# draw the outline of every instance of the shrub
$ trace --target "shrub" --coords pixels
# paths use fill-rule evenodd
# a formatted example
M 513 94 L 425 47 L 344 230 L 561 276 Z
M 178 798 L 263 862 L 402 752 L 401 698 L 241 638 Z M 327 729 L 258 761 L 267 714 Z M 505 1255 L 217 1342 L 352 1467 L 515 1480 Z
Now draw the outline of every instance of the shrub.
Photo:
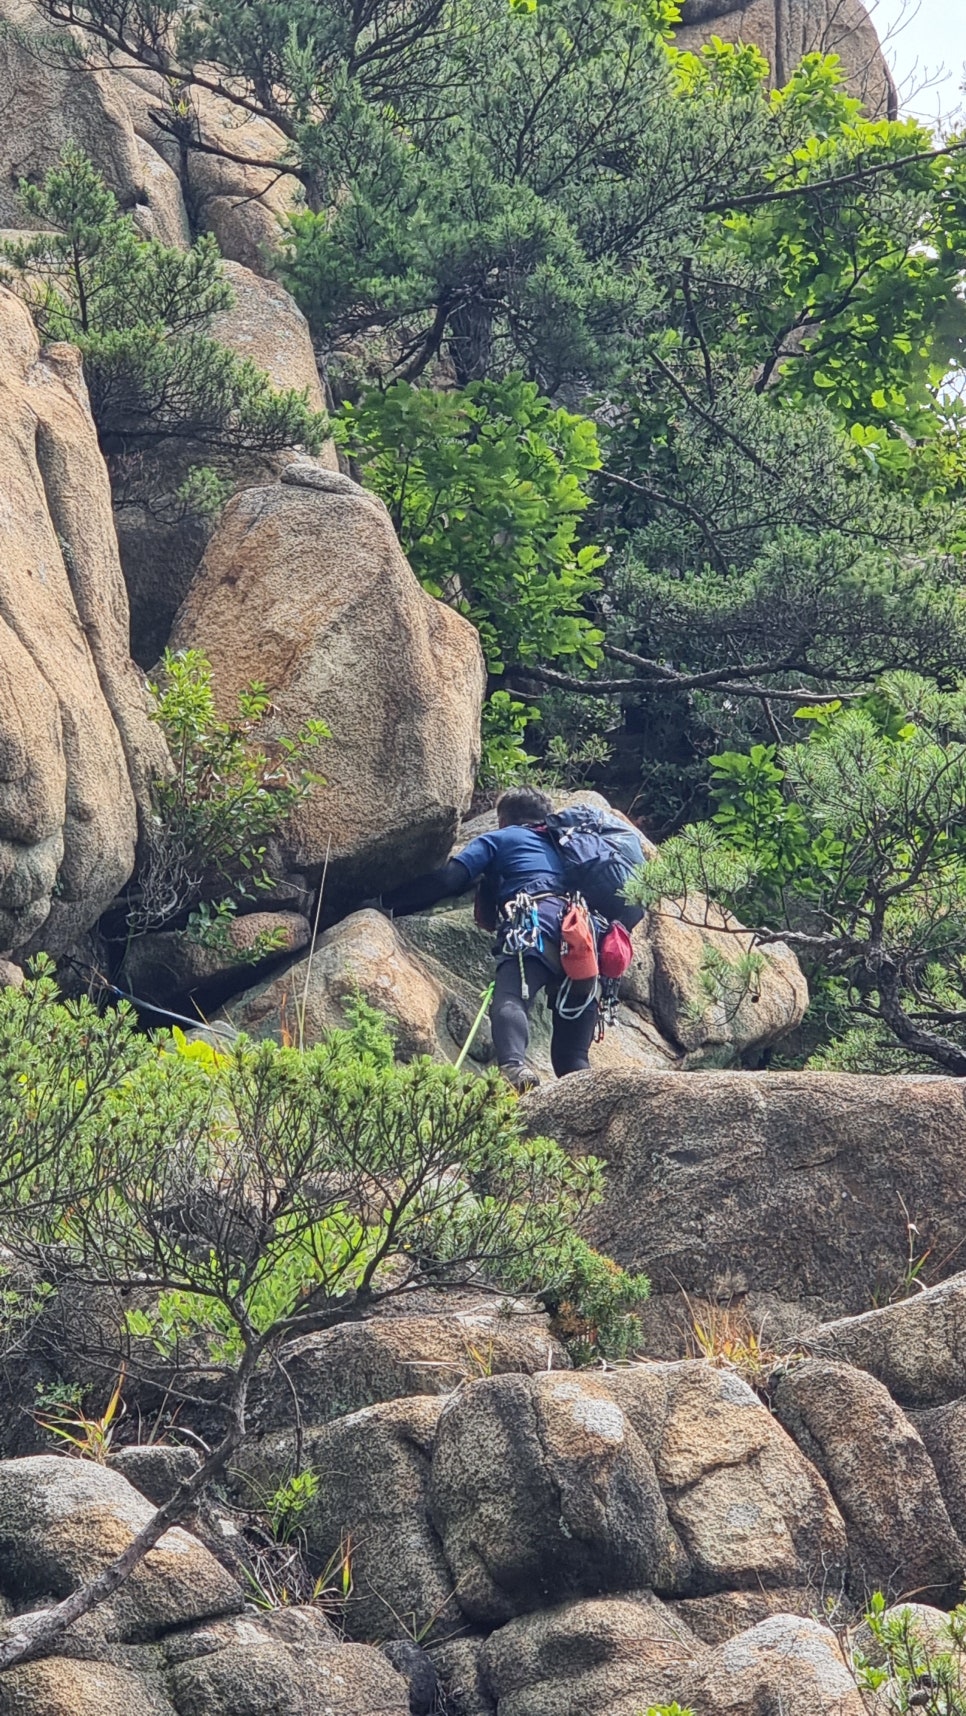
M 183 1340 L 226 1377 L 223 1433 L 198 1468 L 140 1531 L 117 1564 L 73 1597 L 18 1624 L 17 1637 L 0 1642 L 0 1667 L 45 1650 L 74 1619 L 108 1595 L 223 1468 L 245 1435 L 250 1379 L 286 1340 L 358 1317 L 432 1282 L 439 1290 L 483 1283 L 537 1291 L 581 1290 L 599 1326 L 613 1329 L 645 1282 L 632 1282 L 575 1240 L 572 1228 L 601 1194 L 602 1169 L 592 1157 L 573 1161 L 556 1143 L 523 1136 L 517 1100 L 495 1074 L 482 1079 L 426 1059 L 398 1065 L 384 1020 L 358 1001 L 353 1024 L 307 1052 L 239 1040 L 228 1052 L 181 1052 L 177 1037 L 138 1037 L 125 1010 L 101 1018 L 89 1003 L 57 1004 L 48 971 L 22 988 L 0 991 L 0 1217 L 7 1256 L 62 1292 L 94 1289 L 115 1298 L 130 1331 L 173 1366 L 169 1397 L 179 1398 L 178 1351 Z M 290 1517 L 299 1497 L 278 1503 Z
M 154 701 L 153 717 L 163 729 L 175 766 L 170 777 L 155 783 L 156 816 L 146 858 L 138 873 L 127 915 L 128 933 L 141 934 L 178 919 L 196 907 L 192 928 L 206 944 L 225 951 L 228 927 L 237 902 L 274 885 L 266 866 L 266 842 L 322 777 L 307 764 L 329 732 L 323 720 L 309 720 L 296 736 L 273 739 L 270 754 L 255 742 L 260 729 L 273 710 L 264 686 L 254 682 L 238 697 L 236 718 L 224 721 L 217 714 L 210 664 L 199 651 L 165 652 L 160 675 L 150 688 Z

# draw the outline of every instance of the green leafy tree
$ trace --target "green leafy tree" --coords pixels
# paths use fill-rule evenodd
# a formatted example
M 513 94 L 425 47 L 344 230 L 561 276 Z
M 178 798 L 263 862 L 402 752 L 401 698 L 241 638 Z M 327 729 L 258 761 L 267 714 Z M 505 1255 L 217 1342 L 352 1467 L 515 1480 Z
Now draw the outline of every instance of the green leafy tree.
M 600 462 L 595 424 L 552 404 L 532 384 L 515 375 L 502 382 L 475 382 L 456 394 L 419 390 L 404 382 L 369 392 L 358 406 L 344 406 L 340 430 L 368 485 L 383 498 L 415 572 L 429 592 L 463 610 L 479 629 L 490 673 L 533 660 L 574 656 L 588 666 L 597 664 L 602 633 L 584 613 L 586 598 L 597 590 L 604 557 L 596 547 L 579 545 L 580 523 L 590 504 L 587 481 Z
M 892 681 L 885 695 L 855 704 L 798 710 L 811 729 L 809 736 L 781 749 L 759 745 L 746 754 L 723 754 L 713 759 L 715 812 L 709 821 L 692 825 L 670 841 L 634 883 L 635 898 L 654 905 L 663 897 L 684 898 L 685 916 L 696 892 L 724 901 L 755 926 L 761 945 L 781 938 L 806 957 L 833 985 L 842 1024 L 874 1026 L 873 1043 L 885 1032 L 905 1051 L 961 1076 L 966 1074 L 966 709 L 962 694 L 944 695 L 909 675 Z
M 228 1463 L 246 1433 L 248 1393 L 258 1365 L 274 1364 L 284 1341 L 369 1314 L 387 1301 L 402 1302 L 431 1279 L 436 1288 L 509 1284 L 566 1299 L 591 1283 L 593 1319 L 617 1324 L 647 1290 L 645 1281 L 590 1265 L 572 1228 L 601 1193 L 601 1165 L 590 1158 L 572 1159 L 554 1143 L 524 1137 L 516 1100 L 496 1076 L 480 1079 L 424 1058 L 399 1067 L 385 1023 L 361 1006 L 355 1026 L 307 1052 L 239 1041 L 224 1053 L 134 1035 L 129 1014 L 100 1018 L 91 1006 L 56 1005 L 48 976 L 0 994 L 0 1047 L 13 1077 L 0 1089 L 0 1208 L 7 1260 L 29 1268 L 44 1282 L 55 1259 L 59 1292 L 113 1295 L 131 1336 L 130 1375 L 145 1348 L 152 1364 L 171 1360 L 170 1390 L 178 1398 L 177 1350 L 186 1336 L 223 1375 L 223 1431 L 203 1460 L 112 1563 L 64 1600 L 19 1621 L 0 1645 L 0 1669 L 49 1650 L 72 1623 L 111 1595 Z M 44 1112 L 43 1093 L 66 1083 L 51 1114 Z
M 214 239 L 204 235 L 185 251 L 141 238 L 87 157 L 71 143 L 40 185 L 22 184 L 19 198 L 25 213 L 45 226 L 36 236 L 0 244 L 8 275 L 28 304 L 44 340 L 68 340 L 80 348 L 98 434 L 105 453 L 118 454 L 177 438 L 224 451 L 264 451 L 297 444 L 317 452 L 327 429 L 324 416 L 309 409 L 304 392 L 274 389 L 268 377 L 249 360 L 242 360 L 209 334 L 212 318 L 234 302 Z

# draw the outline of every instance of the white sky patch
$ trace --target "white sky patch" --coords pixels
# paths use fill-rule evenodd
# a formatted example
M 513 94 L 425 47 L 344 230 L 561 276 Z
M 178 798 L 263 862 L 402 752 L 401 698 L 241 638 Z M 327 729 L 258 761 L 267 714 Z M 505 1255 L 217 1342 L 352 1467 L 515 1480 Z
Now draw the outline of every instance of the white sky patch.
M 966 0 L 866 0 L 898 85 L 903 113 L 942 128 L 966 125 L 966 98 L 962 89 L 966 76 Z

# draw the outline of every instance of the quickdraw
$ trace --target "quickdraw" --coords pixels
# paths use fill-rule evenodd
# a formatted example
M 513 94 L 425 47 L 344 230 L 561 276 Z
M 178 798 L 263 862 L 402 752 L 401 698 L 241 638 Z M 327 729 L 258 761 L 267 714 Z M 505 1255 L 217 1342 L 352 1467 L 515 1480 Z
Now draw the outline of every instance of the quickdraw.
M 502 907 L 501 940 L 502 948 L 507 953 L 517 955 L 520 973 L 522 1000 L 527 1001 L 531 998 L 525 974 L 524 955 L 528 952 L 542 953 L 544 944 L 537 899 L 522 890 Z

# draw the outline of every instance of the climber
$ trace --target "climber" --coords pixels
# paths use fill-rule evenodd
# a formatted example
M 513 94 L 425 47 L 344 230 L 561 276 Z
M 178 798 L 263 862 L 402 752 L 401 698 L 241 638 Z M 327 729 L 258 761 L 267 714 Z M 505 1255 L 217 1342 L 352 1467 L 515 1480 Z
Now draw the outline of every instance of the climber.
M 551 1063 L 558 1078 L 589 1067 L 589 1050 L 596 1034 L 599 1014 L 596 979 L 564 985 L 560 954 L 561 925 L 567 908 L 567 866 L 543 825 L 553 808 L 547 795 L 530 787 L 506 790 L 497 801 L 498 830 L 477 837 L 447 864 L 382 896 L 382 907 L 397 916 L 427 909 L 447 897 L 463 894 L 476 884 L 495 911 L 484 927 L 495 928 L 497 969 L 490 1015 L 494 1046 L 501 1073 L 520 1092 L 540 1082 L 524 1063 L 529 1041 L 529 1013 L 534 998 L 545 988 L 552 1015 Z M 523 894 L 533 903 L 529 924 L 521 925 L 511 906 Z M 566 996 L 565 1011 L 560 1011 L 562 990 Z

